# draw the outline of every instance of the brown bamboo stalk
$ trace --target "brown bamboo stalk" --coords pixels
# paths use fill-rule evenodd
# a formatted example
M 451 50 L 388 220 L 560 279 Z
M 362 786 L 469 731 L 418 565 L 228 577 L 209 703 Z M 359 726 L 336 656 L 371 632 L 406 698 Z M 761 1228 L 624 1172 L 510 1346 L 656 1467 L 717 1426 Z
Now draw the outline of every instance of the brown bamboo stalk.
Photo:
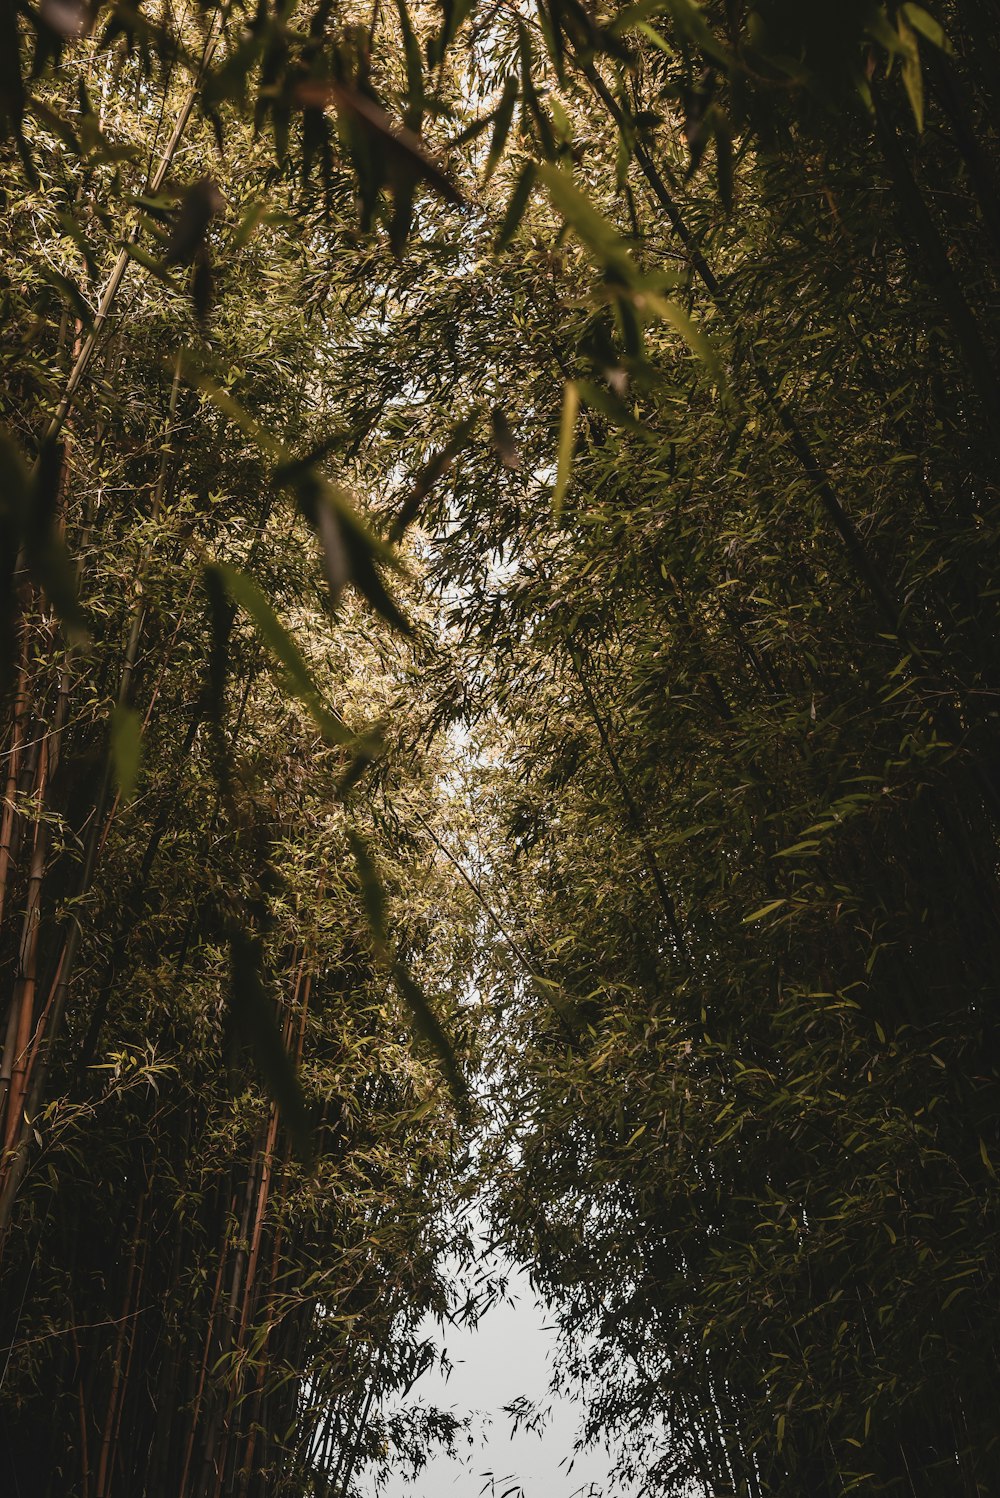
M 0 1251 L 20 1183 L 27 1168 L 31 1135 L 28 1121 L 36 1112 L 43 1096 L 48 1067 L 48 1047 L 60 1028 L 80 940 L 80 925 L 74 921 L 64 942 L 53 987 L 45 1007 L 45 1040 L 39 1035 L 30 1061 L 35 1083 L 26 1107 L 20 1106 L 15 1116 L 8 1109 L 8 1119 L 25 1113 L 17 1148 L 8 1170 L 0 1174 Z M 85 895 L 91 885 L 96 864 L 120 803 L 117 794 L 105 819 L 111 781 L 111 767 L 108 761 L 97 797 L 78 892 Z M 141 592 L 135 603 L 117 699 L 119 706 L 127 705 L 146 611 L 145 599 Z M 57 757 L 62 727 L 69 709 L 69 666 L 63 666 L 53 739 L 53 755 Z M 168 453 L 162 454 L 154 495 L 154 508 L 162 502 L 168 467 Z M 176 411 L 180 381 L 180 354 L 176 361 L 169 408 L 171 421 Z M 10 1149 L 15 1144 L 15 1131 L 8 1126 L 6 1148 Z M 24 1016 L 12 1007 L 11 1018 L 24 1028 Z M 150 563 L 147 555 L 140 577 L 144 577 Z M 40 1053 L 40 1064 L 34 1068 L 35 1051 Z M 64 457 L 62 485 L 66 481 L 66 461 Z M 0 1107 L 3 1099 L 2 1082 L 0 1078 Z
M 30 1047 L 25 1075 L 25 1093 L 30 1094 L 33 1071 L 38 1056 L 42 1053 L 55 990 L 60 980 L 64 955 L 61 953 L 46 1003 L 39 1016 Z
M 216 1314 L 222 1286 L 227 1257 L 227 1245 L 224 1238 L 220 1249 L 219 1262 L 209 1312 L 197 1387 L 190 1419 L 190 1427 L 187 1440 L 178 1498 L 186 1498 L 198 1424 L 213 1340 Z M 236 1207 L 236 1195 L 231 1198 L 230 1212 L 234 1212 Z
M 137 1316 L 133 1313 L 123 1325 L 123 1330 L 127 1328 L 128 1348 L 121 1384 L 113 1435 L 111 1460 L 109 1464 L 106 1493 L 109 1498 L 113 1487 L 115 1464 L 129 1383 L 138 1330 Z M 132 1302 L 137 1306 L 141 1305 L 142 1291 L 146 1268 L 146 1255 L 142 1254 L 140 1261 L 137 1280 Z M 140 1206 L 140 1223 L 142 1214 L 142 1206 Z M 137 1227 L 137 1239 L 140 1232 Z M 143 1200 L 148 1193 L 148 1187 Z
M 74 1352 L 79 1426 L 80 1431 L 81 1479 L 80 1498 L 90 1498 L 89 1442 L 87 1428 L 87 1407 L 83 1376 L 80 1365 L 80 1350 L 75 1326 L 70 1326 L 70 1335 Z
M 246 1452 L 238 1476 L 238 1498 L 247 1498 L 252 1474 L 252 1467 L 256 1446 L 260 1414 L 260 1409 L 265 1373 L 262 1348 L 262 1356 L 257 1372 L 254 1396 L 252 1401 Z
M 248 1259 L 247 1242 L 250 1229 L 250 1215 L 256 1194 L 257 1169 L 260 1156 L 259 1130 L 250 1161 L 231 1281 L 222 1328 L 221 1355 L 225 1356 L 233 1350 L 236 1313 L 244 1283 L 244 1271 Z M 232 1380 L 229 1379 L 225 1394 L 218 1399 L 206 1435 L 199 1492 L 213 1492 L 216 1498 L 221 1492 L 228 1451 L 231 1413 L 233 1404 Z
M 240 1323 L 236 1341 L 236 1350 L 242 1350 L 254 1308 L 256 1280 L 275 1157 L 280 1116 L 276 1105 L 272 1102 L 265 1146 L 249 1259 L 247 1269 Z M 300 993 L 305 985 L 307 992 L 309 979 L 305 971 L 305 958 L 303 954 L 297 965 L 291 1003 L 284 1023 L 283 1044 L 287 1050 L 292 1038 L 293 1023 Z M 251 1419 L 246 1453 L 240 1471 L 240 1493 L 245 1494 L 248 1486 L 256 1436 L 255 1422 Z M 252 1410 L 258 1407 L 264 1376 L 263 1354 L 266 1341 L 262 1347 Z M 304 1026 L 304 1004 L 299 1026 L 298 1058 L 301 1059 L 301 1045 Z
M 685 961 L 690 961 L 675 902 L 668 888 L 651 842 L 642 812 L 632 791 L 598 706 L 590 683 L 583 669 L 578 649 L 570 645 L 569 652 L 572 665 L 625 807 L 627 818 L 640 845 L 662 909 L 673 937 L 678 953 Z
M 31 980 L 14 994 L 7 1028 L 16 1049 L 5 1045 L 4 1070 L 10 1066 L 11 1089 L 20 1095 L 10 1097 L 4 1133 L 7 1150 L 15 1143 L 17 1128 L 10 1125 L 13 1118 L 19 1123 L 23 1112 L 35 1113 L 36 1098 L 25 1111 L 22 1084 L 13 1084 L 14 1069 L 27 1066 L 25 1047 L 30 1031 L 36 981 L 38 907 L 32 907 L 30 895 L 26 922 L 34 921 Z M 94 354 L 101 331 L 114 302 L 130 258 L 127 249 L 123 248 L 107 281 L 93 325 L 81 346 L 82 325 L 77 323 L 73 364 L 61 402 L 46 434 L 46 441 L 56 440 L 66 421 L 76 392 Z M 150 185 L 150 192 L 157 192 L 165 179 L 195 103 L 200 84 L 218 41 L 213 19 L 196 80 L 185 101 Z M 20 1183 L 26 1169 L 29 1135 L 25 1119 L 15 1155 L 0 1177 L 0 1241 L 1 1245 Z M 79 927 L 74 923 L 64 944 L 59 966 L 59 978 L 47 1008 L 50 1037 L 58 1030 L 79 941 Z M 127 701 L 145 609 L 141 596 L 135 607 L 118 702 Z M 96 853 L 92 829 L 81 892 L 90 887 Z M 163 455 L 153 505 L 159 505 L 166 476 L 167 454 Z M 95 826 L 102 822 L 109 777 L 106 773 L 94 820 Z M 64 666 L 60 686 L 60 702 L 64 715 L 68 700 L 68 667 Z M 36 1069 L 35 1086 L 40 1100 L 47 1070 L 44 1063 Z M 171 395 L 171 417 L 176 408 L 180 366 L 179 355 Z M 44 834 L 36 833 L 36 862 L 44 866 Z M 65 485 L 68 457 L 64 451 L 61 484 Z M 0 1072 L 0 1109 L 7 1088 Z M 53 749 L 53 762 L 58 752 L 58 733 Z M 25 993 L 29 993 L 31 1004 L 26 1006 Z
M 0 928 L 2 923 L 13 854 L 16 819 L 16 795 L 28 702 L 27 687 L 27 634 L 22 631 L 21 660 L 13 704 L 11 745 L 8 751 L 8 772 L 0 821 Z
M 27 1090 L 24 1111 L 25 1117 L 14 1153 L 0 1178 L 0 1256 L 22 1180 L 27 1170 L 32 1129 L 29 1119 L 34 1118 L 40 1106 L 48 1071 L 52 1042 L 58 1032 L 66 1002 L 82 929 L 77 920 L 73 920 L 63 946 L 49 1000 L 46 1005 L 46 1025 L 41 1033 L 37 1032 L 29 1065 L 32 1086 Z M 107 793 L 108 776 L 106 772 L 86 848 L 79 890 L 84 893 L 90 888 L 96 859 L 97 838 Z
M 272 1102 L 254 1215 L 251 1244 L 243 1293 L 240 1323 L 236 1341 L 237 1348 L 242 1348 L 251 1316 L 252 1302 L 271 1181 L 279 1118 L 277 1106 Z
M 111 1386 L 103 1428 L 95 1490 L 95 1498 L 107 1498 L 108 1490 L 109 1465 L 112 1459 L 112 1446 L 117 1414 L 119 1389 L 122 1381 L 122 1353 L 132 1302 L 139 1243 L 146 1202 L 146 1191 L 140 1198 L 139 1212 L 131 1247 L 124 1299 L 121 1312 L 121 1321 L 116 1338 Z
M 117 1454 L 127 1395 L 129 1395 L 129 1379 L 132 1374 L 132 1360 L 135 1355 L 136 1336 L 138 1336 L 138 1323 L 134 1314 L 129 1319 L 129 1351 L 121 1380 L 121 1389 L 111 1449 L 112 1455 L 108 1470 L 108 1498 L 111 1498 L 111 1490 L 114 1485 L 115 1461 Z M 137 1307 L 142 1301 L 142 1284 L 145 1278 L 145 1254 L 139 1266 L 139 1276 L 132 1301 Z
M 38 756 L 34 766 L 35 828 L 17 971 L 8 1014 L 3 1057 L 0 1066 L 0 1130 L 4 1154 L 12 1147 L 24 1108 L 29 1051 L 37 983 L 38 930 L 41 918 L 41 893 L 48 847 L 48 829 L 44 816 L 48 784 L 57 765 L 62 730 L 69 712 L 69 664 L 63 663 L 54 718 L 49 730 L 42 731 Z M 11 843 L 16 816 L 14 798 L 20 761 L 20 739 L 29 704 L 28 644 L 29 626 L 26 613 L 22 616 L 19 692 L 14 706 L 14 742 L 19 752 L 13 756 L 4 814 L 6 822 L 9 805 Z M 58 485 L 60 503 L 68 482 L 68 446 L 63 449 Z M 56 641 L 56 622 L 49 618 L 47 655 Z M 0 1163 L 0 1193 L 5 1179 L 6 1160 Z M 77 320 L 74 347 L 78 348 L 82 325 Z
M 304 951 L 297 966 L 295 985 L 282 1039 L 287 1049 L 291 1046 L 293 1029 L 297 1028 L 295 1047 L 296 1067 L 301 1064 L 304 1046 L 305 1031 L 312 984 L 312 974 L 308 969 Z M 240 1498 L 247 1498 L 252 1477 L 252 1464 L 262 1417 L 264 1377 L 264 1354 L 270 1334 L 270 1327 L 261 1349 L 261 1362 L 258 1373 L 248 1445 L 240 1481 Z M 273 1238 L 268 1284 L 273 1287 L 277 1281 L 283 1245 L 283 1232 L 279 1222 Z M 273 1190 L 277 1190 L 290 1155 L 290 1141 L 285 1138 L 274 1180 Z M 277 1110 L 272 1108 L 272 1122 L 276 1121 Z
M 42 742 L 37 771 L 36 796 L 39 816 L 35 826 L 32 856 L 16 973 L 0 1075 L 0 1109 L 6 1102 L 6 1110 L 3 1116 L 3 1153 L 10 1150 L 19 1129 L 25 1094 L 25 1079 L 37 981 L 38 938 L 41 909 L 41 896 L 47 847 L 47 827 L 42 817 L 48 770 L 48 738 Z

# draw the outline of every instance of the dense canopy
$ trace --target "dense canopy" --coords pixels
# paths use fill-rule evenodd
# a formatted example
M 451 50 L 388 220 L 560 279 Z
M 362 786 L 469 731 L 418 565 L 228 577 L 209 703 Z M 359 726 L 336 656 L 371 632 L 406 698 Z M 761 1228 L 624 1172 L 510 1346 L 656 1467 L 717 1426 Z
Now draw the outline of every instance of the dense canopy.
M 994 1386 L 1000 1342 L 1000 653 L 1000 16 L 992 1 L 380 0 L 8 0 L 0 18 L 0 693 L 3 705 L 0 836 L 0 1483 L 39 1498 L 341 1498 L 457 1437 L 455 1415 L 400 1399 L 433 1359 L 426 1314 L 476 1317 L 502 1287 L 477 1263 L 477 1226 L 530 1275 L 560 1326 L 558 1379 L 581 1399 L 582 1438 L 614 1445 L 624 1480 L 652 1498 L 990 1495 L 1000 1489 Z

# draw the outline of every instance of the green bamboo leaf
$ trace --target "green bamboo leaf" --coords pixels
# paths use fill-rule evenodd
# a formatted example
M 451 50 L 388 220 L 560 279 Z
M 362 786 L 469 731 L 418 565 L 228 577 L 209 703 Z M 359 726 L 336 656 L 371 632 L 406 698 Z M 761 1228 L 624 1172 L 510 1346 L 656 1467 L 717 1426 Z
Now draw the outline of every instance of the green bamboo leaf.
M 466 1087 L 449 1040 L 425 995 L 404 964 L 392 954 L 387 931 L 385 892 L 373 859 L 364 840 L 354 828 L 348 828 L 348 836 L 362 888 L 362 893 L 378 956 L 391 974 L 398 990 L 408 1005 L 416 1032 L 427 1042 L 442 1064 L 456 1102 L 464 1106 L 466 1095 Z
M 430 1047 L 441 1063 L 456 1104 L 464 1111 L 467 1101 L 467 1088 L 450 1041 L 428 1000 L 403 963 L 397 960 L 393 963 L 392 974 L 398 990 L 408 1006 L 415 1030 Z
M 125 802 L 130 801 L 135 793 L 140 768 L 142 747 L 142 722 L 140 714 L 132 708 L 119 704 L 113 709 L 110 727 L 110 736 L 112 759 L 121 798 Z
M 565 50 L 563 33 L 557 18 L 550 15 L 544 0 L 536 0 L 536 10 L 540 27 L 548 54 L 553 66 L 558 81 L 561 87 L 566 87 Z
M 435 64 L 441 60 L 448 46 L 453 41 L 466 18 L 470 15 L 474 7 L 475 0 L 441 0 L 444 19 L 440 35 L 432 40 L 430 47 L 430 54 Z
M 262 977 L 263 957 L 260 940 L 243 929 L 232 933 L 230 941 L 231 988 L 230 1005 L 236 1031 L 249 1048 L 269 1094 L 277 1106 L 298 1155 L 305 1164 L 311 1163 L 313 1154 L 312 1136 L 305 1100 L 294 1064 L 285 1047 L 275 1014 L 273 1001 L 267 991 Z
M 342 588 L 348 581 L 384 619 L 405 635 L 412 635 L 412 626 L 392 597 L 383 581 L 382 569 L 399 565 L 392 550 L 370 530 L 343 488 L 315 475 L 295 486 L 301 501 L 308 490 L 309 502 L 303 504 L 304 511 L 313 519 L 322 547 L 325 567 L 334 608 Z
M 356 743 L 356 737 L 342 719 L 324 703 L 322 694 L 314 682 L 304 658 L 293 638 L 281 623 L 271 604 L 255 581 L 246 574 L 225 563 L 213 562 L 206 569 L 207 573 L 216 577 L 234 603 L 243 608 L 253 621 L 262 639 L 281 668 L 285 680 L 292 693 L 308 711 L 325 739 L 330 743 L 344 745 Z
M 346 490 L 317 471 L 309 459 L 286 460 L 275 469 L 274 480 L 279 487 L 292 488 L 300 509 L 319 539 L 324 567 L 330 591 L 331 609 L 336 609 L 342 589 L 350 582 L 382 617 L 406 635 L 412 634 L 412 627 L 389 593 L 382 578 L 382 569 L 398 567 L 398 560 L 392 547 L 375 534 L 366 523 Z
M 661 52 L 667 57 L 672 58 L 676 55 L 675 50 L 653 26 L 646 21 L 642 20 L 635 23 L 635 29 L 643 35 Z
M 396 0 L 404 44 L 404 52 L 407 80 L 407 106 L 403 121 L 408 129 L 419 133 L 424 111 L 424 89 L 423 66 L 419 45 L 410 19 L 405 0 Z
M 421 468 L 414 479 L 413 487 L 401 505 L 389 529 L 389 541 L 397 544 L 419 512 L 422 503 L 436 483 L 449 471 L 455 458 L 462 451 L 475 424 L 477 414 L 475 411 L 458 423 L 452 430 L 444 447 L 433 455 Z
M 53 286 L 70 307 L 84 329 L 89 329 L 93 322 L 93 312 L 84 298 L 75 279 L 62 273 L 54 267 L 44 266 L 40 270 L 40 275 L 43 280 Z
M 449 139 L 448 146 L 449 150 L 455 149 L 464 144 L 476 139 L 488 129 L 491 124 L 495 124 L 495 111 L 474 120 L 457 134 Z
M 718 355 L 711 340 L 681 306 L 653 291 L 642 291 L 634 298 L 641 311 L 650 312 L 672 326 L 681 336 L 709 371 L 720 389 L 725 388 L 725 373 Z
M 575 432 L 579 403 L 579 389 L 575 382 L 571 381 L 565 384 L 560 430 L 556 482 L 552 497 L 552 508 L 555 521 L 559 523 L 567 490 L 570 482 L 575 444 Z
M 613 34 L 621 34 L 646 22 L 652 17 L 665 14 L 674 22 L 684 39 L 727 67 L 733 66 L 735 60 L 732 54 L 718 39 L 709 27 L 701 10 L 692 0 L 639 0 L 618 13 L 607 29 Z
M 897 18 L 897 26 L 903 52 L 902 77 L 918 132 L 922 132 L 924 123 L 924 92 L 922 71 L 916 34 L 901 12 Z
M 900 13 L 911 26 L 928 40 L 935 47 L 949 55 L 953 55 L 954 49 L 940 23 L 924 7 L 914 3 L 904 3 L 900 9 Z
M 610 390 L 590 381 L 578 380 L 576 383 L 581 402 L 587 406 L 598 411 L 616 426 L 624 428 L 646 443 L 653 444 L 656 440 L 649 428 L 636 418 L 625 402 Z
M 494 117 L 494 126 L 489 153 L 484 172 L 484 183 L 489 181 L 503 153 L 509 134 L 518 95 L 518 78 L 512 74 L 506 79 L 499 104 Z
M 902 54 L 904 50 L 904 44 L 899 34 L 893 27 L 884 6 L 872 7 L 867 17 L 865 29 L 868 35 L 878 42 L 890 55 L 890 65 L 892 58 Z
M 266 200 L 257 200 L 249 204 L 237 229 L 230 243 L 230 252 L 235 253 L 241 250 L 246 246 L 260 225 L 269 216 L 269 207 Z
M 501 224 L 494 247 L 498 252 L 507 247 L 515 235 L 524 215 L 535 179 L 536 169 L 535 163 L 528 161 L 518 175 Z
M 180 358 L 180 369 L 185 380 L 199 390 L 264 452 L 280 463 L 288 461 L 288 456 L 281 443 L 226 390 L 210 375 L 198 368 L 190 353 L 184 351 Z
M 25 556 L 32 576 L 45 593 L 58 618 L 71 636 L 86 637 L 87 619 L 79 599 L 77 568 L 62 537 L 59 517 L 65 458 L 65 445 L 55 438 L 43 442 L 33 477 L 26 490 L 17 483 L 14 490 L 22 496 L 20 527 Z
M 388 939 L 386 919 L 386 903 L 385 892 L 373 860 L 364 840 L 353 828 L 348 828 L 348 838 L 355 860 L 362 889 L 363 899 L 374 939 L 379 953 L 384 957 L 388 949 Z
M 768 903 L 743 918 L 743 924 L 755 923 L 787 903 L 786 898 L 779 898 Z
M 523 21 L 518 19 L 518 26 L 521 85 L 521 94 L 528 114 L 534 123 L 542 152 L 548 160 L 556 155 L 556 145 L 551 126 L 536 89 L 534 79 L 533 52 L 530 35 Z
M 538 167 L 538 174 L 546 188 L 554 205 L 589 250 L 592 256 L 602 268 L 614 271 L 619 278 L 631 283 L 639 282 L 640 274 L 624 241 L 612 224 L 603 217 L 577 185 L 569 171 L 547 162 Z

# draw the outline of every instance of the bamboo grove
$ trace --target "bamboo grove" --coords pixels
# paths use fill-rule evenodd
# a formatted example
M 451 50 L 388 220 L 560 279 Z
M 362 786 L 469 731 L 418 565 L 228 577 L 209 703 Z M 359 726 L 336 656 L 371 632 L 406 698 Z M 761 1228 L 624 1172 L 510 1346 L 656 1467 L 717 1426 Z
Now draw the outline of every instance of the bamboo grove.
M 349 1496 L 378 1471 L 455 1439 L 456 1415 L 396 1401 L 432 1358 L 421 1319 L 453 1300 L 444 1265 L 471 1254 L 461 1204 L 474 1199 L 513 1260 L 526 1264 L 561 1327 L 558 1379 L 582 1398 L 584 1437 L 614 1444 L 623 1476 L 651 1494 L 992 1494 L 1000 1478 L 992 1389 L 998 1354 L 998 507 L 998 12 L 991 0 L 912 5 L 577 0 L 120 5 L 25 1 L 3 9 L 0 75 L 3 157 L 2 824 L 0 828 L 0 1472 L 15 1493 Z

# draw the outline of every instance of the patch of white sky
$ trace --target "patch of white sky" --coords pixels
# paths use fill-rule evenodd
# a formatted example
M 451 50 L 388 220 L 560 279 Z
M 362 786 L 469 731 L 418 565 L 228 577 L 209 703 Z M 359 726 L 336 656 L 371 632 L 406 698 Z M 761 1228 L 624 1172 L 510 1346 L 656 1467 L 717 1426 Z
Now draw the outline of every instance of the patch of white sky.
M 457 1319 L 444 1323 L 429 1316 L 418 1333 L 436 1348 L 433 1362 L 404 1398 L 386 1406 L 386 1415 L 423 1405 L 447 1411 L 463 1424 L 452 1451 L 435 1450 L 417 1476 L 398 1469 L 382 1475 L 362 1474 L 360 1483 L 368 1498 L 630 1498 L 637 1491 L 620 1480 L 614 1455 L 601 1445 L 579 1450 L 584 1413 L 581 1403 L 553 1387 L 557 1333 L 524 1270 L 484 1251 L 480 1274 L 504 1288 L 474 1324 Z M 456 1304 L 462 1303 L 464 1286 L 456 1268 L 453 1286 Z

